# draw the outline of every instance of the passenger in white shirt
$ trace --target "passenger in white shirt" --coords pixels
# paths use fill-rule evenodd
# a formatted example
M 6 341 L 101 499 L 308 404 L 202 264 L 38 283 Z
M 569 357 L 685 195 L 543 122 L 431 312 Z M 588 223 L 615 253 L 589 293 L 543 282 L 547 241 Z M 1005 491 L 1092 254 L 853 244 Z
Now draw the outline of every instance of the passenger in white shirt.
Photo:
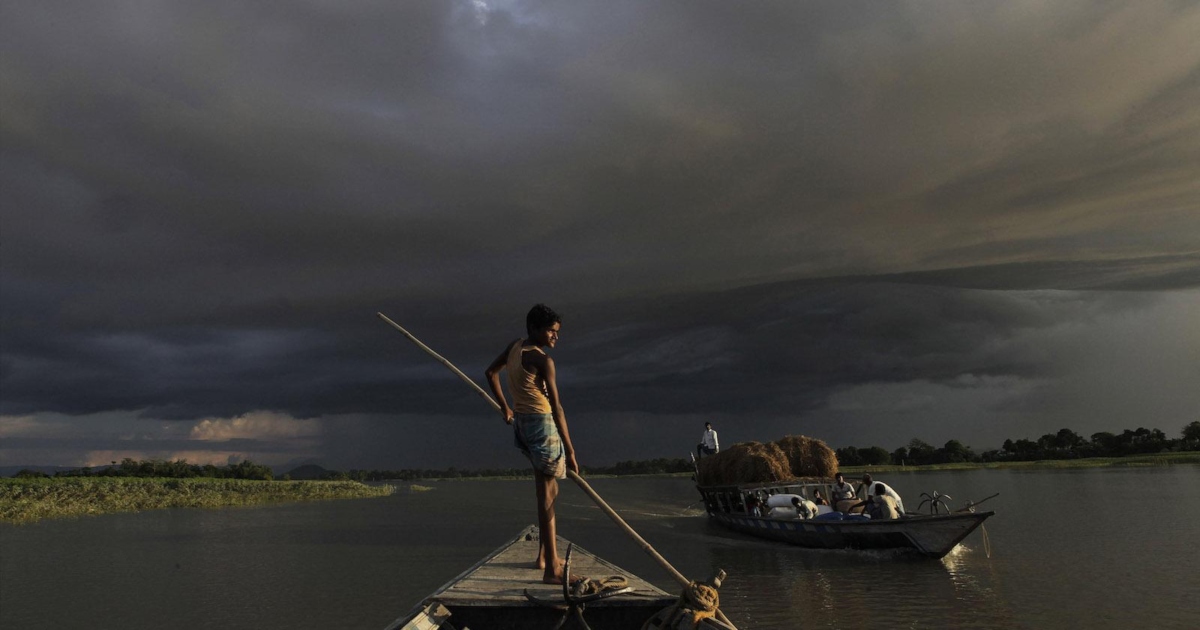
M 792 503 L 796 510 L 799 518 L 804 519 L 811 519 L 818 515 L 818 507 L 814 502 L 803 497 L 793 497 Z
M 875 485 L 876 495 L 868 500 L 867 512 L 873 520 L 890 520 L 899 518 L 901 514 L 900 510 L 895 499 L 883 491 L 884 484 L 877 482 Z
M 870 474 L 863 474 L 862 483 L 860 490 L 863 494 L 861 498 L 865 501 L 876 494 L 878 486 L 883 488 L 882 495 L 889 496 L 896 502 L 897 509 L 901 515 L 905 513 L 901 497 L 889 486 L 883 482 L 873 481 Z
M 835 476 L 835 483 L 832 487 L 831 494 L 833 504 L 836 505 L 838 502 L 853 499 L 857 496 L 853 486 L 845 481 L 843 474 L 839 472 Z

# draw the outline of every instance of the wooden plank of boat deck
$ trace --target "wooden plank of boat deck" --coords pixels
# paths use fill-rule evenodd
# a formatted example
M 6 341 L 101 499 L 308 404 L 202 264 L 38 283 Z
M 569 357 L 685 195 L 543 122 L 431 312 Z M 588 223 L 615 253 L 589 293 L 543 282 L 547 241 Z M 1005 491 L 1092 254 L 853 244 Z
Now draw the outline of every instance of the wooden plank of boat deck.
M 529 604 L 523 593 L 526 589 L 536 597 L 558 601 L 562 599 L 562 586 L 541 584 L 542 571 L 533 567 L 533 561 L 537 554 L 538 546 L 536 537 L 532 540 L 519 540 L 437 595 L 436 599 L 448 606 L 461 605 L 486 605 L 523 606 Z M 640 600 L 646 597 L 658 598 L 671 596 L 656 587 L 586 552 L 576 549 L 572 556 L 571 576 L 585 576 L 595 579 L 602 579 L 612 575 L 624 575 L 634 589 L 633 593 L 598 602 L 592 605 L 621 605 L 621 600 Z M 558 541 L 559 553 L 565 555 L 568 543 L 560 537 Z

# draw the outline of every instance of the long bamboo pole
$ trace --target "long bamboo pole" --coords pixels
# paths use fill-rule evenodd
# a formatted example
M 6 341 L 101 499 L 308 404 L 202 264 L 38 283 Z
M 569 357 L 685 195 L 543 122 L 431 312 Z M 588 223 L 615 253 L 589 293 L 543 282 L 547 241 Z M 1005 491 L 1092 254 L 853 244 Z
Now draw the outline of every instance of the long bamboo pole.
M 573 471 L 568 471 L 567 475 L 580 486 L 580 487 L 600 508 L 606 514 L 649 555 L 661 566 L 668 571 L 676 582 L 683 586 L 688 586 L 692 582 L 679 572 L 629 525 L 625 520 L 600 497 L 583 478 Z
M 412 342 L 457 375 L 472 387 L 482 397 L 491 404 L 496 411 L 500 411 L 500 406 L 486 391 L 481 388 L 469 377 L 462 372 L 449 361 L 434 351 L 423 343 L 413 335 L 398 324 L 380 312 L 377 312 L 377 316 L 404 335 Z
M 568 475 L 597 505 L 607 515 L 653 559 L 670 574 L 675 581 L 682 586 L 688 586 L 692 583 L 677 570 L 643 538 L 614 510 L 598 494 L 583 478 L 573 471 L 567 471 Z M 486 400 L 497 412 L 501 409 L 500 405 L 483 389 L 446 359 L 424 344 L 413 335 L 381 312 L 377 312 L 377 316 L 407 337 L 412 342 L 456 374 Z M 717 616 L 724 622 L 732 626 L 732 623 L 717 609 Z

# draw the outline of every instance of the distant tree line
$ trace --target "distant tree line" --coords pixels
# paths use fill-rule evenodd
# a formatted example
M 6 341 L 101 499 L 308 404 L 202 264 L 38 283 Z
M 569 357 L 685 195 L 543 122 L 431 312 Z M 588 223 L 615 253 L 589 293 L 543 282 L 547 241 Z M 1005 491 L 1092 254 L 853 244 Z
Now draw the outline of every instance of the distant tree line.
M 1178 440 L 1170 438 L 1161 430 L 1141 428 L 1120 433 L 1098 432 L 1086 438 L 1067 428 L 1034 439 L 1005 440 L 1001 448 L 977 453 L 956 439 L 939 448 L 915 438 L 906 445 L 891 451 L 878 446 L 860 448 L 852 446 L 835 449 L 840 466 L 889 465 L 921 465 L 972 462 L 1019 461 L 1108 457 L 1182 451 L 1200 451 L 1200 421 L 1193 421 L 1184 427 Z M 246 461 L 225 466 L 187 464 L 185 460 L 167 461 L 154 459 L 137 461 L 127 457 L 118 464 L 94 468 L 88 467 L 56 472 L 54 477 L 151 477 L 182 478 L 199 477 L 272 480 L 274 476 L 270 467 Z M 470 478 L 477 477 L 522 477 L 531 475 L 529 467 L 497 469 L 450 469 L 351 470 L 347 472 L 323 469 L 319 479 L 369 481 Z M 583 466 L 584 475 L 637 475 L 693 472 L 692 462 L 682 458 L 659 458 L 648 460 L 619 462 L 611 466 Z M 45 473 L 23 469 L 13 477 L 50 477 Z
M 989 450 L 978 454 L 957 440 L 951 440 L 939 448 L 915 438 L 907 445 L 890 452 L 879 446 L 860 448 L 852 446 L 836 449 L 839 464 L 843 466 L 883 465 L 922 465 L 969 462 L 1024 461 L 1102 457 L 1118 457 L 1131 455 L 1200 450 L 1200 421 L 1194 421 L 1183 427 L 1180 439 L 1171 439 L 1162 430 L 1141 428 L 1134 430 L 1125 429 L 1122 433 L 1098 432 L 1086 438 L 1066 428 L 1042 436 L 1036 440 L 1025 439 L 1005 440 L 1001 449 Z
M 532 475 L 530 467 L 499 469 L 459 469 L 452 467 L 444 470 L 428 469 L 374 470 L 352 470 L 348 473 L 327 472 L 345 476 L 341 478 L 366 481 L 473 478 L 474 477 L 519 477 Z M 581 466 L 581 472 L 585 475 L 631 475 L 681 473 L 694 471 L 691 462 L 682 458 L 658 458 L 649 460 L 619 462 L 611 466 Z
M 188 464 L 185 460 L 168 461 L 155 459 L 145 460 L 134 460 L 126 457 L 119 464 L 115 462 L 110 466 L 81 468 L 55 472 L 54 477 L 124 477 L 195 478 L 199 477 L 233 479 L 273 480 L 273 473 L 270 467 L 247 461 L 220 467 L 211 464 L 203 465 Z M 51 477 L 47 474 L 30 470 L 22 470 L 13 476 L 21 478 L 42 477 Z

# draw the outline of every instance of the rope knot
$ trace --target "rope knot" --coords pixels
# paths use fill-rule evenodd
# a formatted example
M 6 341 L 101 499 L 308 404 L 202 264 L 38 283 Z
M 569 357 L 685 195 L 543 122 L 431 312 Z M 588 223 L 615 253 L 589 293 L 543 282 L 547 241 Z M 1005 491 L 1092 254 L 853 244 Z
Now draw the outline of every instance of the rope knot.
M 719 606 L 719 594 L 716 588 L 708 584 L 692 581 L 684 591 L 683 596 L 686 600 L 689 607 L 694 609 L 698 613 L 706 613 L 705 617 L 713 616 L 716 610 Z
M 717 619 L 719 600 L 718 588 L 711 583 L 691 582 L 683 590 L 678 600 L 674 605 L 659 612 L 643 626 L 643 630 L 694 630 L 698 628 L 730 628 Z

